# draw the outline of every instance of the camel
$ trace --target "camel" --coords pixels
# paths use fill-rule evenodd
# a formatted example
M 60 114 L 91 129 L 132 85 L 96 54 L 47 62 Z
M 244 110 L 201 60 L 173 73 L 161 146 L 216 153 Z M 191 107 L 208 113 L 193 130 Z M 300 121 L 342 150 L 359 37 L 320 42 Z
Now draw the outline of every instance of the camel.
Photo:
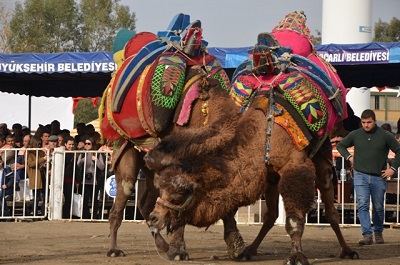
M 225 240 L 231 257 L 247 259 L 257 254 L 257 248 L 278 217 L 278 197 L 282 194 L 286 215 L 286 230 L 292 240 L 292 250 L 284 264 L 310 264 L 303 251 L 301 239 L 304 231 L 305 217 L 314 201 L 315 186 L 320 190 L 325 207 L 325 215 L 336 235 L 341 247 L 340 258 L 358 258 L 358 254 L 351 249 L 345 241 L 339 226 L 339 215 L 334 206 L 334 188 L 331 180 L 332 172 L 332 148 L 327 134 L 347 116 L 345 105 L 345 88 L 331 66 L 317 57 L 309 41 L 304 18 L 296 13 L 291 13 L 274 29 L 273 34 L 263 33 L 259 35 L 257 43 L 248 59 L 234 73 L 230 97 L 208 90 L 213 100 L 224 106 L 221 112 L 209 111 L 209 119 L 220 121 L 214 124 L 209 122 L 201 128 L 189 129 L 171 134 L 165 138 L 145 156 L 147 167 L 156 172 L 155 184 L 161 191 L 148 225 L 158 232 L 166 227 L 170 233 L 187 224 L 206 228 L 223 218 L 225 227 Z M 243 246 L 232 213 L 239 207 L 252 204 L 265 195 L 267 207 L 260 232 L 254 241 L 245 248 L 231 248 L 236 244 Z M 238 118 L 237 114 L 238 106 L 246 111 Z M 294 43 L 290 50 L 286 45 Z M 219 119 L 220 114 L 225 116 L 224 120 Z M 248 90 L 241 94 L 244 88 Z
M 189 127 L 194 128 L 203 126 L 203 118 L 207 109 L 203 104 L 206 85 L 202 86 L 202 79 L 206 76 L 217 80 L 219 89 L 227 91 L 229 84 L 229 79 L 217 60 L 206 52 L 206 47 L 202 40 L 201 22 L 197 20 L 193 23 L 189 23 L 190 16 L 183 14 L 178 14 L 172 21 L 167 31 L 161 32 L 157 35 L 149 32 L 134 33 L 125 31 L 121 33 L 121 37 L 131 36 L 116 55 L 124 54 L 122 58 L 113 57 L 119 65 L 118 69 L 104 93 L 100 110 L 101 126 L 102 133 L 107 139 L 115 141 L 115 153 L 113 163 L 116 178 L 117 190 L 115 201 L 111 209 L 109 217 L 110 229 L 110 246 L 106 256 L 116 257 L 125 255 L 123 251 L 117 247 L 117 234 L 123 218 L 123 212 L 129 197 L 133 193 L 139 170 L 142 171 L 146 179 L 146 188 L 138 203 L 138 207 L 143 217 L 148 220 L 160 192 L 153 185 L 154 173 L 146 167 L 143 159 L 144 153 L 166 135 Z M 189 258 L 184 241 L 184 226 L 172 233 L 169 243 L 156 231 L 150 231 L 160 252 L 166 252 L 169 259 L 184 260 Z M 201 110 L 192 116 L 192 109 Z
M 225 232 L 238 231 L 232 213 L 239 207 L 253 204 L 264 194 L 267 206 L 267 210 L 263 218 L 263 225 L 255 241 L 240 252 L 233 255 L 236 259 L 246 258 L 257 253 L 257 248 L 273 225 L 278 216 L 278 197 L 282 195 L 286 213 L 286 229 L 292 241 L 292 251 L 285 264 L 308 264 L 308 260 L 302 250 L 301 238 L 304 231 L 305 217 L 314 201 L 315 185 L 321 191 L 322 199 L 325 204 L 325 215 L 338 238 L 341 248 L 340 258 L 358 258 L 358 254 L 347 245 L 339 227 L 339 215 L 334 206 L 334 188 L 331 180 L 332 166 L 331 143 L 326 139 L 316 155 L 311 160 L 307 154 L 307 150 L 297 151 L 286 131 L 279 125 L 274 124 L 270 144 L 270 165 L 265 166 L 266 119 L 264 98 L 257 99 L 241 118 L 237 118 L 237 109 L 229 98 L 225 98 L 224 116 L 229 113 L 233 116 L 226 120 L 229 124 L 216 124 L 197 129 L 176 132 L 166 137 L 145 156 L 147 166 L 156 172 L 155 182 L 161 193 L 154 209 L 150 216 L 150 226 L 158 232 L 166 227 L 168 232 L 172 232 L 187 224 L 199 227 L 207 227 L 224 218 Z M 231 238 L 239 233 L 227 233 L 224 240 L 240 243 L 242 239 Z M 210 118 L 214 112 L 210 112 Z

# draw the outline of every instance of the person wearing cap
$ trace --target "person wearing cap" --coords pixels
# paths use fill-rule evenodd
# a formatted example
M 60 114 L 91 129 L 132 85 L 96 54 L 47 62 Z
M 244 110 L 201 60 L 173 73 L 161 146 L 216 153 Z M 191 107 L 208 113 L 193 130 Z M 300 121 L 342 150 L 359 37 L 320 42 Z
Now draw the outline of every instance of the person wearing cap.
M 48 146 L 50 150 L 55 150 L 53 149 L 57 147 L 58 137 L 57 135 L 52 135 L 50 136 L 49 136 L 48 140 L 49 144 Z
M 58 141 L 58 136 L 56 135 L 51 135 L 50 137 L 49 135 L 48 141 L 48 145 L 45 147 L 50 150 L 50 158 L 49 162 L 50 161 L 52 160 L 52 156 L 55 148 L 57 147 Z
M 43 193 L 44 195 L 46 191 L 45 188 L 48 188 L 48 183 L 46 177 L 46 171 L 49 178 L 51 177 L 51 162 L 53 158 L 53 153 L 55 148 L 57 147 L 58 137 L 57 135 L 50 135 L 47 140 L 48 140 L 48 144 L 45 148 L 49 149 L 49 156 L 47 160 L 48 163 L 47 166 L 45 166 L 41 168 L 42 172 L 41 177 L 42 177 L 43 189 Z

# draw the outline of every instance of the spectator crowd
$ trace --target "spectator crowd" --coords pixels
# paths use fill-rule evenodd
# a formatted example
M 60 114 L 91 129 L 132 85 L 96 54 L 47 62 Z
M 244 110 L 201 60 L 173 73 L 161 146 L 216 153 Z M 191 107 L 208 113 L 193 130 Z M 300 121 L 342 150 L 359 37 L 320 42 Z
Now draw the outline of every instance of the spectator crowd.
M 6 201 L 27 201 L 25 210 L 27 215 L 38 216 L 46 218 L 45 199 L 49 191 L 49 181 L 51 177 L 51 161 L 55 150 L 65 151 L 64 158 L 63 202 L 62 218 L 72 218 L 71 206 L 73 193 L 82 194 L 83 200 L 82 219 L 97 218 L 98 210 L 97 198 L 104 192 L 104 176 L 111 175 L 106 170 L 110 168 L 111 160 L 110 153 L 96 151 L 111 151 L 113 147 L 112 141 L 102 145 L 100 141 L 100 135 L 91 124 L 77 123 L 76 128 L 77 134 L 73 137 L 68 129 L 61 129 L 59 120 L 54 120 L 49 125 L 39 125 L 35 131 L 18 123 L 13 124 L 10 130 L 6 123 L 0 123 L 0 217 L 10 216 L 10 211 Z M 94 206 L 91 211 L 88 206 L 90 201 Z

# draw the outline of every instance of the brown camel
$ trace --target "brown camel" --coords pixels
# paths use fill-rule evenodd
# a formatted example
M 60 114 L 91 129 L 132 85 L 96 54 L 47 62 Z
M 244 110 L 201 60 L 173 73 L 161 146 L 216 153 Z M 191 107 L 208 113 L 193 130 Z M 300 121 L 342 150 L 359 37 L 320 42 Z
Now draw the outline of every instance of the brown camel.
M 117 185 L 117 194 L 109 216 L 110 230 L 110 247 L 107 253 L 108 256 L 124 256 L 124 252 L 117 247 L 117 233 L 123 218 L 123 212 L 130 194 L 132 194 L 139 170 L 142 170 L 146 178 L 146 188 L 138 203 L 139 210 L 144 218 L 149 221 L 149 216 L 154 207 L 156 200 L 159 195 L 159 191 L 154 185 L 154 173 L 146 167 L 143 158 L 145 152 L 139 151 L 137 147 L 130 141 L 122 140 L 124 143 L 121 148 L 114 163 L 115 173 Z M 213 98 L 208 92 L 208 87 L 199 85 L 199 94 L 198 99 L 193 102 L 191 106 L 191 115 L 185 126 L 182 126 L 171 123 L 170 128 L 166 135 L 184 130 L 200 128 L 204 126 L 205 121 L 214 123 L 214 119 L 206 114 L 207 111 L 221 112 L 223 108 L 218 108 L 218 104 L 214 104 Z M 189 258 L 184 240 L 184 226 L 181 226 L 171 234 L 169 244 L 157 231 L 151 230 L 153 236 L 157 247 L 160 252 L 166 252 L 169 259 L 174 260 L 188 260 Z M 193 67 L 187 70 L 187 80 L 198 80 L 193 83 L 198 84 L 202 83 L 201 77 L 207 74 L 202 69 L 197 67 Z M 182 105 L 191 90 L 189 88 L 187 93 L 182 95 L 176 114 L 177 117 L 184 107 Z M 223 93 L 228 96 L 226 92 L 218 81 L 211 79 L 211 82 L 215 82 L 216 92 Z M 231 125 L 221 122 L 231 119 L 221 114 L 219 123 L 232 129 Z M 203 103 L 210 102 L 213 106 L 209 108 Z M 235 252 L 242 252 L 244 248 L 243 242 L 240 249 Z M 237 118 L 241 114 L 237 111 Z M 197 76 L 197 79 L 192 79 Z
M 209 111 L 209 121 L 214 120 L 218 123 L 208 122 L 207 126 L 197 129 L 189 129 L 171 134 L 165 138 L 146 155 L 147 166 L 157 172 L 156 185 L 160 188 L 161 194 L 151 215 L 151 225 L 158 231 L 166 227 L 170 233 L 186 224 L 205 227 L 213 224 L 222 218 L 224 220 L 229 256 L 238 259 L 256 254 L 259 245 L 278 217 L 278 196 L 282 195 L 286 213 L 286 229 L 292 240 L 292 253 L 287 259 L 287 264 L 309 264 L 302 250 L 301 239 L 304 230 L 305 218 L 314 200 L 315 186 L 321 191 L 322 199 L 325 204 L 325 215 L 336 235 L 341 246 L 340 258 L 358 258 L 358 254 L 351 249 L 345 241 L 339 227 L 339 215 L 334 206 L 334 188 L 331 180 L 332 170 L 332 152 L 330 143 L 327 138 L 312 159 L 309 158 L 310 146 L 302 150 L 297 150 L 289 134 L 280 126 L 274 123 L 270 143 L 270 161 L 268 166 L 265 165 L 266 137 L 267 124 L 266 118 L 268 99 L 261 95 L 254 100 L 251 107 L 239 119 L 236 107 L 231 99 L 223 95 L 214 93 L 212 88 L 209 92 L 221 108 L 221 112 Z M 246 249 L 230 247 L 242 241 L 239 235 L 232 213 L 239 207 L 252 204 L 258 200 L 263 193 L 265 195 L 267 207 L 262 228 L 256 239 Z M 223 119 L 217 118 L 223 114 Z
M 194 128 L 203 126 L 207 108 L 203 103 L 207 94 L 207 86 L 201 86 L 204 75 L 218 80 L 218 88 L 227 90 L 229 86 L 229 79 L 215 58 L 207 53 L 205 45 L 202 40 L 201 21 L 196 21 L 188 24 L 190 17 L 184 14 L 178 14 L 172 21 L 167 31 L 160 33 L 163 37 L 147 32 L 139 33 L 130 38 L 124 46 L 123 57 L 118 68 L 104 94 L 100 111 L 102 122 L 101 128 L 104 136 L 112 141 L 118 139 L 113 150 L 118 150 L 114 156 L 113 167 L 115 171 L 117 190 L 115 201 L 109 214 L 110 232 L 110 246 L 107 256 L 123 256 L 124 252 L 117 247 L 117 234 L 123 218 L 124 209 L 129 197 L 133 193 L 139 170 L 146 176 L 146 188 L 138 203 L 139 210 L 147 221 L 160 192 L 153 185 L 154 173 L 145 166 L 143 159 L 144 153 L 156 143 L 159 139 L 172 132 L 182 130 L 188 127 Z M 184 238 L 184 226 L 172 232 L 169 243 L 157 232 L 151 231 L 159 251 L 166 252 L 169 259 L 182 260 L 188 260 Z M 121 36 L 125 38 L 127 34 L 124 30 Z
M 243 62 L 233 74 L 233 84 L 229 92 L 232 99 L 213 93 L 213 100 L 224 106 L 221 112 L 209 111 L 209 119 L 221 121 L 216 116 L 226 116 L 222 123 L 209 123 L 199 129 L 191 129 L 171 134 L 146 155 L 145 159 L 148 167 L 156 172 L 156 183 L 161 193 L 151 217 L 151 225 L 157 231 L 166 227 L 170 233 L 186 224 L 205 227 L 213 224 L 221 218 L 225 218 L 225 238 L 230 256 L 238 259 L 256 254 L 259 245 L 278 217 L 278 198 L 282 195 L 286 213 L 286 229 L 292 240 L 292 251 L 284 264 L 309 264 L 302 250 L 301 240 L 304 230 L 305 218 L 314 200 L 315 186 L 320 190 L 325 207 L 325 214 L 341 245 L 340 257 L 358 258 L 358 254 L 351 249 L 345 241 L 339 227 L 339 214 L 334 206 L 334 190 L 332 182 L 332 150 L 328 135 L 335 125 L 347 116 L 345 105 L 345 89 L 332 66 L 320 59 L 315 52 L 304 14 L 294 12 L 289 14 L 269 33 L 260 33 L 256 44 L 250 53 L 249 59 Z M 259 235 L 246 249 L 229 247 L 242 244 L 232 213 L 238 208 L 256 202 L 263 193 L 266 199 L 267 209 Z M 237 113 L 238 106 L 247 111 L 238 118 Z

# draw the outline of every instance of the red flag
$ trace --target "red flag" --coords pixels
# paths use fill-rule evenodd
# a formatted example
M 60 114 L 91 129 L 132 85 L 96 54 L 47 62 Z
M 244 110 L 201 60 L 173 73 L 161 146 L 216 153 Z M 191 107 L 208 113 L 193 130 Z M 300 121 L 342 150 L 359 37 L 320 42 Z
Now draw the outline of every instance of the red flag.
M 72 112 L 74 115 L 76 112 L 76 108 L 80 100 L 86 99 L 82 97 L 77 97 L 75 98 L 71 98 L 73 99 L 73 103 Z M 91 100 L 93 107 L 97 107 L 97 106 L 99 102 L 99 98 L 97 97 L 93 98 L 87 98 Z
M 97 107 L 99 99 L 97 96 L 96 98 L 92 98 L 91 101 L 92 101 L 93 107 Z
M 383 86 L 385 87 L 376 87 L 378 90 L 380 92 L 386 89 L 387 88 L 389 87 L 387 86 Z
M 82 97 L 78 97 L 76 98 L 72 98 L 73 101 L 72 112 L 74 115 L 76 112 L 76 108 L 79 102 L 79 101 L 83 99 Z

